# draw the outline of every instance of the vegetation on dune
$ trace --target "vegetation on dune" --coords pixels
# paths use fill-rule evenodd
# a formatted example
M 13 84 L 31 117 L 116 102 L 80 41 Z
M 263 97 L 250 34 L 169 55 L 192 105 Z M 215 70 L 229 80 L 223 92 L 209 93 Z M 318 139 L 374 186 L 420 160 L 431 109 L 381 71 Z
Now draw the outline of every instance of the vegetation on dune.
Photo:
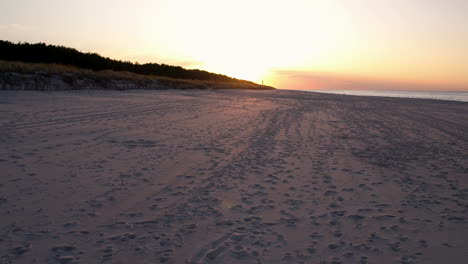
M 121 61 L 103 57 L 95 53 L 84 53 L 74 49 L 61 46 L 47 45 L 43 43 L 32 44 L 26 43 L 15 43 L 0 40 L 0 89 L 54 90 L 87 89 L 166 89 L 174 88 L 183 89 L 273 89 L 273 88 L 219 74 L 212 73 L 200 70 L 186 69 L 181 67 L 155 63 L 141 64 Z
M 61 90 L 106 89 L 120 90 L 133 89 L 152 89 L 156 90 L 163 89 L 274 89 L 271 87 L 258 85 L 252 82 L 243 81 L 235 82 L 230 82 L 199 80 L 177 79 L 160 76 L 137 74 L 132 72 L 124 71 L 104 70 L 98 71 L 83 69 L 77 67 L 58 64 L 34 63 L 28 63 L 12 61 L 4 61 L 0 60 L 0 90 L 40 90 L 44 91 Z
M 101 56 L 95 53 L 84 53 L 72 48 L 50 45 L 43 43 L 29 44 L 31 43 L 20 43 L 16 44 L 8 41 L 4 41 L 0 40 L 0 60 L 11 61 L 17 61 L 37 63 L 52 63 L 75 66 L 80 68 L 94 70 L 98 71 L 101 70 L 126 71 L 141 74 L 163 76 L 172 78 L 183 79 L 206 80 L 228 82 L 238 82 L 240 80 L 223 75 L 195 69 L 185 69 L 181 67 L 154 63 L 140 64 L 123 61 L 115 60 Z

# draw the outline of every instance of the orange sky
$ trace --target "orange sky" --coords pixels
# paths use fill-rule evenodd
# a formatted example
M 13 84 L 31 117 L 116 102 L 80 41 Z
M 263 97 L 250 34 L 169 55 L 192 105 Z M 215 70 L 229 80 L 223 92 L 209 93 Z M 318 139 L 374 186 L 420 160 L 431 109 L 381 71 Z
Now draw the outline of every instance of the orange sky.
M 258 82 L 264 80 L 266 84 L 287 89 L 338 89 L 451 90 L 468 90 L 468 0 L 290 0 L 286 1 L 248 0 L 225 1 L 221 0 L 141 0 L 129 1 L 119 0 L 86 0 L 74 1 L 52 0 L 1 0 L 0 5 L 0 35 L 2 39 L 13 41 L 43 42 L 69 46 L 84 51 L 92 51 L 114 58 L 142 62 L 155 62 L 179 65 L 190 68 L 198 68 Z

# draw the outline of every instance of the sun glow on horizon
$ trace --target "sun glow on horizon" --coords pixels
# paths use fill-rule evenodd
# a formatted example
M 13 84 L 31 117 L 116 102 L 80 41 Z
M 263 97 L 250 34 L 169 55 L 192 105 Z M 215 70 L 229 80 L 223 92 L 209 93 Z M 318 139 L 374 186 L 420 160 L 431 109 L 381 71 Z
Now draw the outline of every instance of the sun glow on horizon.
M 423 27 L 433 20 L 438 20 L 436 16 L 409 18 L 415 10 L 386 9 L 389 5 L 371 3 L 367 6 L 344 1 L 312 1 L 302 0 L 280 1 L 251 1 L 247 0 L 231 1 L 203 0 L 197 1 L 173 1 L 164 6 L 168 10 L 177 10 L 177 19 L 168 19 L 173 23 L 166 33 L 173 39 L 168 51 L 174 54 L 181 54 L 201 63 L 196 67 L 259 83 L 263 80 L 270 85 L 284 85 L 275 74 L 275 69 L 286 69 L 299 71 L 324 72 L 328 74 L 359 75 L 406 82 L 468 84 L 468 80 L 462 69 L 468 69 L 468 57 L 452 50 L 461 51 L 463 42 L 455 42 L 457 38 L 468 42 L 468 35 L 457 37 L 458 31 L 441 22 L 438 26 L 446 39 L 435 39 L 431 32 Z M 363 7 L 371 9 L 374 13 L 364 12 Z M 408 15 L 401 20 L 400 15 Z M 380 20 L 382 24 L 375 24 Z
M 322 59 L 328 59 L 324 55 L 333 53 L 346 34 L 339 34 L 339 28 L 345 23 L 343 12 L 337 9 L 335 5 L 320 1 L 315 2 L 298 0 L 288 1 L 251 1 L 247 0 L 231 1 L 202 0 L 200 1 L 179 1 L 167 2 L 162 7 L 160 20 L 169 21 L 170 27 L 161 29 L 163 34 L 172 40 L 162 47 L 168 53 L 194 61 L 201 62 L 196 67 L 233 76 L 234 77 L 259 82 L 267 78 L 272 69 L 280 68 L 303 67 L 312 61 L 315 66 L 325 63 Z M 155 43 L 161 40 L 160 35 L 146 36 L 146 40 L 150 43 Z M 172 10 L 177 10 L 177 17 L 173 17 Z M 157 27 L 156 21 L 150 27 Z M 330 16 L 332 10 L 336 16 Z

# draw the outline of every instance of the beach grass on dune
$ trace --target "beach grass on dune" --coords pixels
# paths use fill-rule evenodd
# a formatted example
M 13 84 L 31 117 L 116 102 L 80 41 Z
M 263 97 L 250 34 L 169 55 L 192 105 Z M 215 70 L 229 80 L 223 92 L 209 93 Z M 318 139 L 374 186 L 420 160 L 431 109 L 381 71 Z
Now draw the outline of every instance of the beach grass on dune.
M 162 76 L 139 74 L 127 71 L 102 70 L 98 71 L 80 68 L 73 66 L 59 64 L 39 63 L 28 63 L 17 61 L 0 61 L 0 90 L 68 90 L 101 89 L 121 90 L 132 89 L 153 89 L 157 90 L 162 89 L 273 89 L 273 87 L 265 86 L 246 81 L 233 82 L 229 82 L 202 80 L 176 79 Z

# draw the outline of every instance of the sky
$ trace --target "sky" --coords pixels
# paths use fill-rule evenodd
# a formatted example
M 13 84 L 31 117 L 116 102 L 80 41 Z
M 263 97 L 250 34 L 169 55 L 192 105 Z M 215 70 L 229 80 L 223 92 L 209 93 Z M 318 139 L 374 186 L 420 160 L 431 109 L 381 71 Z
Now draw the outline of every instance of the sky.
M 202 69 L 285 89 L 359 89 L 382 90 L 468 90 L 468 0 L 132 0 L 0 0 L 0 39 L 16 42 L 40 42 L 71 47 L 87 52 L 95 52 L 108 57 L 142 63 L 153 62 Z

